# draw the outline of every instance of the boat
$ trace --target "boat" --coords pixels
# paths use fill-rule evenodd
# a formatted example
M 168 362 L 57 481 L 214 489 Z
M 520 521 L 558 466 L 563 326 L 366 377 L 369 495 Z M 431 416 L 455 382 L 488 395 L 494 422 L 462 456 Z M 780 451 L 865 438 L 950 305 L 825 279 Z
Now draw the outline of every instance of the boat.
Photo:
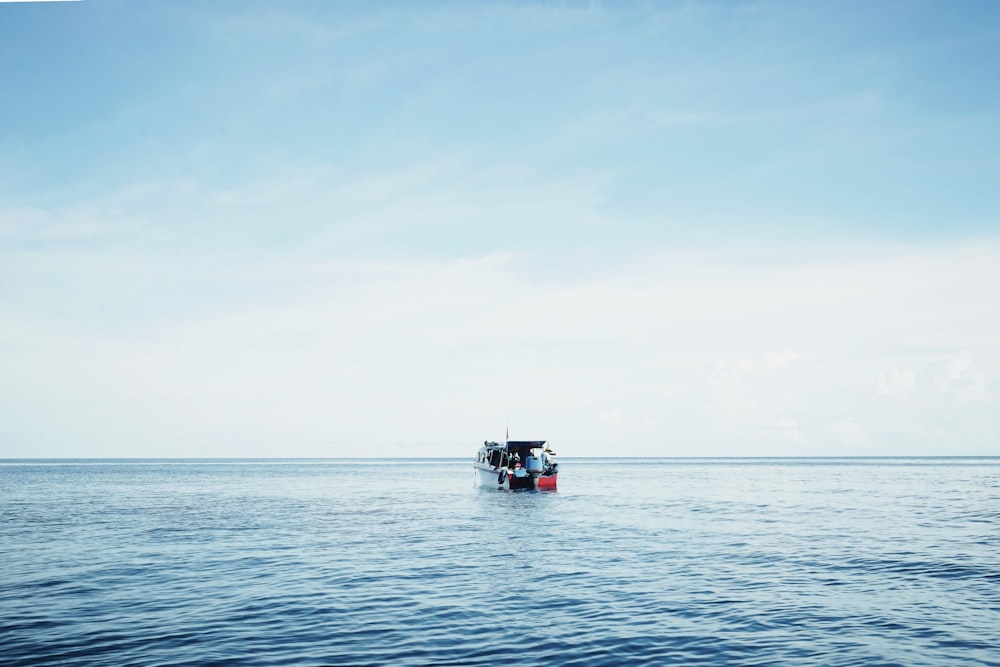
M 547 446 L 545 440 L 525 441 L 507 441 L 503 442 L 485 441 L 478 451 L 474 464 L 474 471 L 477 485 L 508 490 L 524 489 L 529 490 L 555 490 L 557 485 L 558 467 L 554 452 Z

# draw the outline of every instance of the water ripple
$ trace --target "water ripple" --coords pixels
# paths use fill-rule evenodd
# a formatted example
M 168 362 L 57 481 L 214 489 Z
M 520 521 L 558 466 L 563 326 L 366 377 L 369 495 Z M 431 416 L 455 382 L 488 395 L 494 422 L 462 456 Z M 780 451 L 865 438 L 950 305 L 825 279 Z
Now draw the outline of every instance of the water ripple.
M 0 641 L 3 665 L 623 665 L 1000 665 L 999 548 L 1000 460 L 725 461 L 721 460 L 567 461 L 557 493 L 507 493 L 472 488 L 469 462 L 185 462 L 19 463 L 0 466 Z M 621 466 L 626 486 L 608 485 L 607 469 Z

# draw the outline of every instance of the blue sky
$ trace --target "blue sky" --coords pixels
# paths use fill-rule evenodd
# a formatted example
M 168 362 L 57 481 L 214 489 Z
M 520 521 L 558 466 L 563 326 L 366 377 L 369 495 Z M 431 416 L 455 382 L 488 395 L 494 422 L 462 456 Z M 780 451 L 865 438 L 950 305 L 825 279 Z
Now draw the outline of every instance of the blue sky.
M 276 456 L 407 455 L 425 444 L 437 455 L 467 455 L 475 442 L 504 435 L 550 438 L 568 454 L 699 455 L 1000 454 L 997 400 L 1000 261 L 1000 7 L 991 2 L 473 3 L 84 2 L 0 4 L 0 456 Z

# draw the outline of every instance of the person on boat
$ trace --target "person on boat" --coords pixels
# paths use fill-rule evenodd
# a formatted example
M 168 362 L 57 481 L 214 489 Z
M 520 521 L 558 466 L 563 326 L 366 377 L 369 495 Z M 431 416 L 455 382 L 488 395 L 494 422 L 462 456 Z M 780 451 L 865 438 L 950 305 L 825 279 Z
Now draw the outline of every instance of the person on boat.
M 544 474 L 550 474 L 557 470 L 558 463 L 556 460 L 556 454 L 551 448 L 546 447 L 542 454 L 542 458 Z
M 513 473 L 515 477 L 524 477 L 528 474 L 522 467 L 520 461 L 516 461 L 514 464 L 514 469 Z

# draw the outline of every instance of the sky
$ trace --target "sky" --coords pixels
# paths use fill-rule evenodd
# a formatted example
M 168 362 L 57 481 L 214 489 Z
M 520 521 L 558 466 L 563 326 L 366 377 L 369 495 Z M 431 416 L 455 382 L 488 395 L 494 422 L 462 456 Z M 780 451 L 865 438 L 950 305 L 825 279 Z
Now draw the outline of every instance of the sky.
M 562 456 L 825 456 L 1000 455 L 1000 3 L 982 2 L 330 2 L 84 0 L 80 2 L 0 3 L 0 457 L 268 457 L 471 456 L 484 439 L 548 439 Z

